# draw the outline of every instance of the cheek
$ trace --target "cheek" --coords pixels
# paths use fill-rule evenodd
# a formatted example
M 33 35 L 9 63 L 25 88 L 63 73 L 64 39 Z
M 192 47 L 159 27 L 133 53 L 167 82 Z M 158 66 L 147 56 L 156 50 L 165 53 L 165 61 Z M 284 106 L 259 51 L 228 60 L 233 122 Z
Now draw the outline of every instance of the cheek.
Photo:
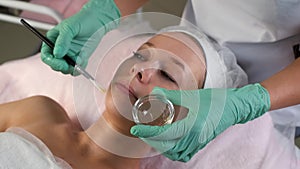
M 105 100 L 105 104 L 107 112 L 111 115 L 109 116 L 113 116 L 115 117 L 129 119 L 127 120 L 133 121 L 132 116 L 132 104 L 128 95 L 122 93 L 113 88 L 111 84 L 107 92 Z
M 182 77 L 184 77 L 181 81 L 179 85 L 179 88 L 185 90 L 193 90 L 198 89 L 198 81 L 199 77 L 194 76 L 194 74 L 189 73 L 187 74 L 186 74 Z
M 111 85 L 107 91 L 107 93 L 105 99 L 105 107 L 108 112 L 112 113 L 117 114 L 117 110 L 114 104 L 113 98 L 111 92 Z
M 180 88 L 175 84 L 170 82 L 166 83 L 164 82 L 160 82 L 162 83 L 157 83 L 153 88 L 157 86 L 158 87 L 164 88 L 170 90 L 176 90 Z
M 133 65 L 133 63 L 132 63 L 128 60 L 125 61 L 121 64 L 119 66 L 114 75 L 114 78 L 123 77 L 128 75 L 132 69 Z

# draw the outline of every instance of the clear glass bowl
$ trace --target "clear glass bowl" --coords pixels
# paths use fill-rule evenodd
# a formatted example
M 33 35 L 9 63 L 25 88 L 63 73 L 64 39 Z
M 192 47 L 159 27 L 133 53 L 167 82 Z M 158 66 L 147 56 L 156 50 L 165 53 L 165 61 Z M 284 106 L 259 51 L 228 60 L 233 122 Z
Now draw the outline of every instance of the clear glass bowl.
M 135 123 L 139 124 L 143 124 L 161 126 L 163 125 L 172 123 L 174 116 L 175 113 L 173 104 L 165 97 L 162 95 L 155 94 L 151 94 L 146 96 L 145 96 L 138 99 L 135 103 L 133 107 L 132 113 L 133 117 Z

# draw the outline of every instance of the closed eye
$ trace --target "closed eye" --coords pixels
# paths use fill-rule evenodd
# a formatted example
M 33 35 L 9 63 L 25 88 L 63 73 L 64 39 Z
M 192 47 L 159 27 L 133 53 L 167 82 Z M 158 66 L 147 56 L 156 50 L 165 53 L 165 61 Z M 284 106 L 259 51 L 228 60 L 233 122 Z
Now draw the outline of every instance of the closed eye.
M 173 76 L 171 76 L 166 72 L 162 70 L 160 70 L 160 74 L 161 74 L 164 79 L 165 77 L 165 79 L 170 81 L 174 83 L 178 83 L 171 77 Z

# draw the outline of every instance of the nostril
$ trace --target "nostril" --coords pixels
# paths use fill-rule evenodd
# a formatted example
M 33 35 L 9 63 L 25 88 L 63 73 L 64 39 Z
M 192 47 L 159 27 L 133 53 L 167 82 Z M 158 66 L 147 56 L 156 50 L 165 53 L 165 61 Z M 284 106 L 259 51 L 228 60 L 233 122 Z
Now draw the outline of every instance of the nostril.
M 135 68 L 133 68 L 135 67 L 131 68 L 131 73 L 134 73 L 135 72 Z
M 142 78 L 142 73 L 140 72 L 138 72 L 137 76 L 140 81 Z

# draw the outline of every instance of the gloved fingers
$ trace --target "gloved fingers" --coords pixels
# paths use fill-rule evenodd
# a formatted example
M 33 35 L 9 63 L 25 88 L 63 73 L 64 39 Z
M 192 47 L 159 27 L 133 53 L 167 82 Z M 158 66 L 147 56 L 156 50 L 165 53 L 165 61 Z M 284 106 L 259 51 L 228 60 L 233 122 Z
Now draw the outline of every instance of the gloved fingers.
M 163 153 L 162 154 L 166 157 L 170 159 L 171 160 L 176 161 L 180 160 L 177 158 L 179 157 L 179 153 L 174 153 L 172 154 L 165 152 Z
M 167 129 L 169 126 L 169 124 L 162 126 L 154 126 L 146 125 L 138 124 L 140 125 L 136 125 L 132 127 L 131 127 L 130 131 L 132 135 L 142 138 L 147 138 L 159 135 L 160 134 L 167 130 Z
M 46 35 L 49 40 L 54 44 L 54 49 L 56 46 L 55 44 L 57 39 L 59 35 L 60 34 L 57 26 L 56 27 L 48 31 Z M 54 55 L 53 50 L 52 48 L 51 51 L 52 52 L 48 51 L 53 55 Z M 46 45 L 41 48 L 43 49 Z M 56 57 L 55 55 L 54 57 Z
M 206 144 L 200 144 L 198 147 L 193 149 L 187 153 L 182 154 L 184 153 L 182 153 L 179 157 L 180 160 L 178 161 L 187 162 L 192 159 L 193 156 L 206 146 Z
M 164 96 L 174 104 L 179 105 L 181 105 L 181 94 L 179 90 L 168 90 L 164 88 L 156 87 L 155 86 L 151 93 L 154 94 L 159 94 Z
M 48 46 L 44 41 L 42 44 L 41 53 L 42 53 L 41 57 L 52 57 L 50 58 L 54 57 L 53 54 L 53 49 Z M 47 32 L 47 37 L 54 45 L 55 41 L 55 40 L 59 33 L 58 32 L 56 29 L 53 29 Z
M 180 154 L 181 153 L 170 153 L 172 154 L 168 153 L 164 152 L 166 153 L 163 153 L 164 156 L 174 161 L 178 161 L 185 162 L 189 161 L 191 158 L 192 157 L 186 156 L 182 158 Z
M 138 137 L 145 138 L 151 138 L 151 140 L 162 140 L 160 141 L 169 140 L 176 140 L 184 136 L 189 132 L 192 127 L 192 122 L 189 122 L 189 119 L 185 118 L 185 119 L 178 121 L 175 122 L 171 124 L 167 124 L 163 126 L 158 126 L 140 125 L 136 125 L 132 127 L 130 131 L 131 133 L 132 134 Z
M 42 45 L 41 52 L 41 56 L 42 60 L 48 58 L 53 58 L 54 56 L 52 54 L 53 50 L 47 45 L 43 42 Z
M 163 152 L 162 154 L 166 157 L 174 161 L 179 161 L 180 160 L 179 156 L 180 158 L 180 152 L 176 152 L 168 150 L 168 151 Z
M 57 29 L 57 25 L 56 27 L 48 31 L 46 35 L 49 40 L 53 43 L 55 43 L 56 40 L 59 35 L 59 30 Z
M 143 141 L 161 153 L 163 153 L 167 151 L 173 147 L 174 147 L 177 141 L 175 140 L 163 140 L 165 141 L 158 140 L 154 140 L 150 139 L 142 138 Z
M 205 147 L 208 142 L 213 139 L 213 137 L 205 138 L 206 142 L 202 142 L 202 140 L 198 137 L 200 137 L 199 134 L 195 133 L 196 134 L 191 134 L 181 140 L 179 140 L 177 144 L 171 149 L 166 152 L 167 153 L 170 155 L 168 156 L 172 155 L 172 157 L 178 161 L 186 162 L 190 160 L 198 151 Z
M 163 88 L 155 87 L 152 91 L 153 94 L 159 94 L 164 96 L 174 104 L 177 105 L 183 106 L 192 110 L 196 111 L 200 102 L 200 95 L 199 90 L 168 90 Z
M 69 51 L 68 50 L 67 55 L 73 59 L 76 63 L 77 64 L 83 67 L 83 65 L 86 63 L 84 62 L 88 62 L 88 60 L 91 54 L 89 47 L 86 46 L 88 45 L 83 43 L 85 42 L 81 40 L 74 40 L 76 39 L 72 40 Z
M 196 128 L 196 132 L 194 128 L 194 131 L 192 131 L 187 135 L 177 141 L 174 147 L 173 147 L 164 153 L 164 155 L 167 155 L 171 159 L 173 160 L 186 162 L 190 160 L 194 154 L 195 154 L 207 144 L 212 138 L 213 137 L 207 138 L 206 137 L 206 142 L 202 143 L 199 137 L 201 137 L 200 134 Z
M 192 152 L 187 152 L 181 151 L 177 152 L 169 151 L 164 152 L 163 155 L 172 160 L 175 161 L 187 162 L 193 157 L 195 153 L 194 153 L 195 151 L 198 152 L 198 150 L 196 150 Z
M 157 135 L 159 136 L 154 136 L 156 134 L 155 131 L 154 129 L 152 134 L 148 135 L 146 134 L 142 136 L 152 136 L 154 137 L 142 137 L 141 139 L 149 145 L 154 148 L 165 156 L 172 160 L 180 160 L 184 161 L 186 159 L 187 162 L 190 158 L 186 158 L 182 156 L 182 150 L 186 150 L 189 145 L 190 144 L 181 144 L 184 146 L 180 148 L 178 148 L 178 143 L 180 144 L 178 137 L 176 137 L 173 139 L 167 138 L 167 136 Z M 142 129 L 141 131 L 142 133 L 146 133 L 149 132 Z M 142 126 L 149 127 L 145 125 L 137 125 L 141 127 Z M 160 126 L 149 126 L 156 128 Z M 174 147 L 177 147 L 175 150 Z M 134 132 L 131 133 L 134 135 L 136 135 L 132 133 Z
M 67 74 L 71 73 L 70 71 L 70 67 L 64 59 L 59 59 L 51 57 L 41 55 L 43 56 L 41 58 L 43 62 L 50 66 L 53 70 L 57 71 L 61 71 L 62 73 Z
M 187 146 L 186 149 L 183 151 L 178 151 L 181 153 L 177 153 L 175 154 L 179 156 L 176 156 L 178 161 L 186 162 L 190 160 L 198 151 L 204 147 L 204 145 L 202 144 L 198 145 L 198 142 L 194 142 L 194 143 L 189 144 L 188 148 Z
M 184 162 L 188 162 L 197 152 L 198 154 L 198 151 L 202 149 L 204 146 L 205 145 L 202 145 L 197 148 L 188 153 L 180 155 L 179 157 L 180 161 Z
M 170 149 L 162 154 L 173 160 L 180 161 L 184 161 L 185 157 L 193 150 L 194 150 L 194 135 L 190 135 L 188 136 L 183 138 L 177 141 L 175 145 Z
M 164 152 L 163 155 L 170 159 L 174 161 L 178 161 L 185 162 L 189 161 L 191 159 L 191 155 L 190 154 L 186 154 L 182 151 L 178 151 L 178 152 L 167 150 L 169 151 Z
M 75 29 L 76 25 L 75 24 L 73 29 L 72 29 L 65 23 L 66 24 L 60 23 L 63 25 L 60 25 L 60 31 L 55 42 L 55 47 L 53 53 L 55 57 L 60 58 L 64 57 L 68 52 L 71 46 L 71 43 L 74 38 L 78 32 L 74 32 L 78 29 Z
M 72 49 L 73 47 L 73 46 L 77 45 L 78 46 L 77 49 L 81 49 L 78 47 L 83 47 L 80 51 L 81 56 L 82 54 L 82 58 L 86 58 L 86 59 L 90 57 L 93 53 L 97 47 L 99 43 L 99 39 L 98 41 L 91 40 L 89 39 L 84 41 L 86 43 L 82 44 L 83 41 L 77 41 L 72 42 Z

